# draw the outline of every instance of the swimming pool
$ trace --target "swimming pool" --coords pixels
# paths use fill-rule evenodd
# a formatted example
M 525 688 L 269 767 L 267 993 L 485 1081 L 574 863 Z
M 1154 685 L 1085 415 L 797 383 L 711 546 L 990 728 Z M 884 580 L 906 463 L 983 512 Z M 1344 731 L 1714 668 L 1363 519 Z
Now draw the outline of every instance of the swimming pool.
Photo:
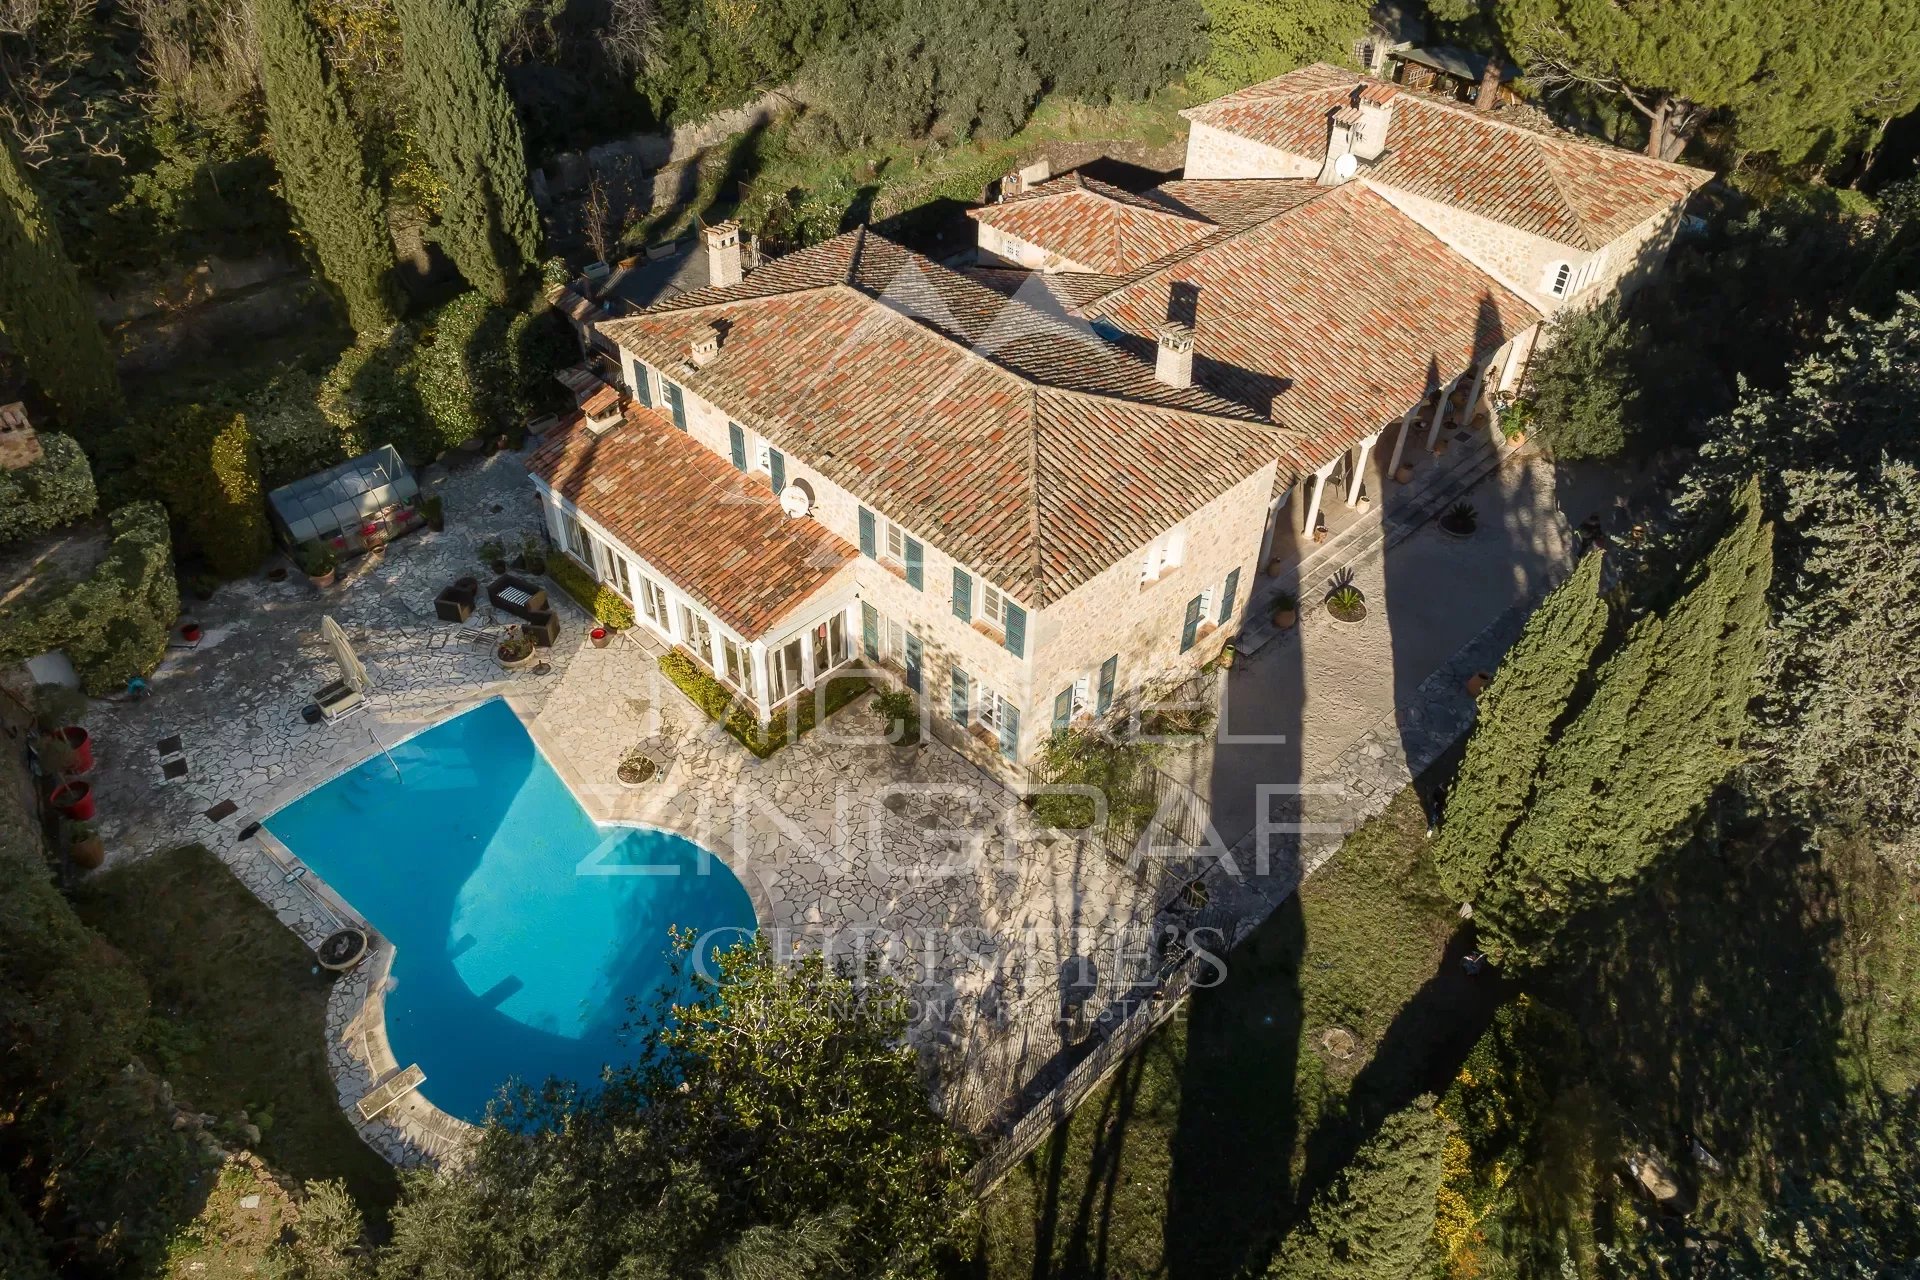
M 589 818 L 504 700 L 493 698 L 396 746 L 309 792 L 265 819 L 264 826 L 397 948 L 385 1008 L 389 1043 L 401 1066 L 417 1062 L 426 1074 L 421 1094 L 450 1114 L 475 1122 L 510 1076 L 535 1085 L 552 1076 L 592 1082 L 604 1063 L 631 1060 L 635 1052 L 622 1035 L 633 996 L 647 1009 L 665 982 L 669 925 L 721 932 L 711 944 L 728 946 L 756 928 L 755 914 L 746 890 L 724 864 L 684 837 L 648 828 L 597 825 Z

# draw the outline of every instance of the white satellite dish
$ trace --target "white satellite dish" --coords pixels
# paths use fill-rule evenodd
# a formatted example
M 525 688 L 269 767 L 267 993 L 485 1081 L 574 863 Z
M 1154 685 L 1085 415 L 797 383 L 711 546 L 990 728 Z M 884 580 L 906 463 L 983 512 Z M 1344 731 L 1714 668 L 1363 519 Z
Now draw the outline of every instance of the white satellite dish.
M 799 481 L 788 484 L 779 496 L 780 507 L 786 515 L 792 518 L 802 518 L 810 512 L 813 500 L 812 494 Z
M 1335 160 L 1335 174 L 1342 181 L 1348 180 L 1356 175 L 1358 168 L 1358 158 L 1351 153 L 1344 153 Z

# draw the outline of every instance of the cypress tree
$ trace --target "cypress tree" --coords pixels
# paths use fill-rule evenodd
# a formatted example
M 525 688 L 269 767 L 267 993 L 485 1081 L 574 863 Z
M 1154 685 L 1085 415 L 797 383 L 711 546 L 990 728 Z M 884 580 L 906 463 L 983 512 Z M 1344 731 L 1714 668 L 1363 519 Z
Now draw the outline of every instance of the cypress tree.
M 1287 1238 L 1266 1273 L 1277 1280 L 1409 1280 L 1432 1273 L 1436 1259 L 1434 1232 L 1447 1126 L 1430 1096 L 1423 1096 L 1409 1107 L 1388 1117 L 1374 1137 L 1360 1147 L 1335 1184 L 1313 1201 L 1309 1222 Z
M 1581 678 L 1589 670 L 1605 632 L 1609 611 L 1599 592 L 1603 555 L 1597 551 L 1586 554 L 1570 578 L 1544 599 L 1483 696 L 1464 759 L 1448 797 L 1444 821 L 1434 851 L 1436 868 L 1449 893 L 1463 902 L 1477 898 L 1491 860 L 1523 814 L 1556 730 L 1564 719 Z
M 61 411 L 75 434 L 85 435 L 102 427 L 101 417 L 117 416 L 123 402 L 115 365 L 76 270 L 66 254 L 57 226 L 30 181 L 5 129 L 0 129 L 0 327 L 20 354 L 32 378 Z
M 262 62 L 262 77 L 275 156 L 286 198 L 315 253 L 322 273 L 341 295 L 350 325 L 363 336 L 391 327 L 397 311 L 392 278 L 394 263 L 391 241 L 383 223 L 379 196 L 365 169 L 359 136 L 347 111 L 344 96 L 324 58 L 317 31 L 300 0 L 254 0 Z
M 541 231 L 530 195 L 521 129 L 501 73 L 485 38 L 481 0 L 395 0 L 404 50 L 406 78 L 422 146 L 443 185 L 441 242 L 467 281 L 496 302 L 505 302 L 516 292 L 537 255 Z
M 1772 525 L 1762 522 L 1757 482 L 1750 482 L 1730 527 L 1708 555 L 1699 581 L 1664 614 L 1643 618 L 1598 673 L 1592 695 L 1549 751 L 1530 804 L 1489 870 L 1476 914 L 1489 950 L 1509 961 L 1537 961 L 1546 951 L 1555 928 L 1569 916 L 1624 891 L 1651 862 L 1683 840 L 1711 794 L 1739 762 L 1768 621 L 1767 592 L 1772 576 Z

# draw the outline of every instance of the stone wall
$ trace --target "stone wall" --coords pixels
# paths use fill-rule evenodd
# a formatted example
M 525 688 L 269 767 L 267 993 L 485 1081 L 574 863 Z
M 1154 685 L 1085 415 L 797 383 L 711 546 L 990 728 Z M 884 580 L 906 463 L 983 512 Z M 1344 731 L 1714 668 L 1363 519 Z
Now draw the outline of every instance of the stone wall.
M 1319 163 L 1195 121 L 1189 131 L 1184 177 L 1188 179 L 1275 178 L 1315 178 L 1321 169 Z

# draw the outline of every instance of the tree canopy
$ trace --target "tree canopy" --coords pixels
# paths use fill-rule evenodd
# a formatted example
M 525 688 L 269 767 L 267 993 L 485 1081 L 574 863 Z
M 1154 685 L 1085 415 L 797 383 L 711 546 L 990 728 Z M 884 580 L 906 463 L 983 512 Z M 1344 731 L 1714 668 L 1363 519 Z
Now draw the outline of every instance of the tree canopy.
M 1413 1280 L 1433 1273 L 1437 1191 L 1440 1187 L 1447 1122 L 1435 1109 L 1432 1096 L 1424 1096 L 1386 1118 L 1375 1135 L 1360 1147 L 1334 1184 L 1313 1201 L 1308 1224 L 1287 1237 L 1266 1273 L 1275 1280 Z
M 905 1035 L 907 1010 L 902 990 L 874 966 L 847 972 L 816 954 L 778 964 L 763 940 L 719 953 L 711 978 L 699 974 L 691 935 L 676 940 L 690 993 L 651 1019 L 653 1050 L 640 1065 L 610 1071 L 598 1089 L 558 1083 L 511 1098 L 491 1120 L 471 1160 L 461 1170 L 414 1176 L 394 1217 L 394 1237 L 379 1266 L 383 1280 L 495 1279 L 559 1275 L 639 1277 L 922 1274 L 966 1219 L 966 1145 L 929 1109 Z
M 1913 109 L 1920 101 L 1920 13 L 1902 0 L 1796 0 L 1759 6 L 1740 0 L 1659 0 L 1626 6 L 1605 0 L 1495 0 L 1491 10 L 1507 47 L 1522 64 L 1529 81 L 1547 91 L 1576 86 L 1621 98 L 1648 122 L 1647 154 L 1674 160 L 1709 112 L 1723 112 L 1731 119 L 1738 149 L 1772 152 L 1788 163 L 1853 143 L 1867 127 Z

